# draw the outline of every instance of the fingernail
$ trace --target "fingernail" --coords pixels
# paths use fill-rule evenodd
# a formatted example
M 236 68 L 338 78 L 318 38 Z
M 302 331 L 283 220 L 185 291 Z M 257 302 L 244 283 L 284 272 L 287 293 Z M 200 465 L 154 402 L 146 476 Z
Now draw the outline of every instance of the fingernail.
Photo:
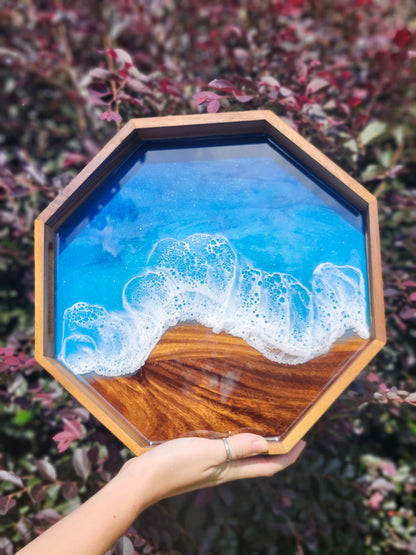
M 253 453 L 267 453 L 268 451 L 268 446 L 266 440 L 260 441 L 262 440 L 257 440 L 252 443 L 252 449 Z

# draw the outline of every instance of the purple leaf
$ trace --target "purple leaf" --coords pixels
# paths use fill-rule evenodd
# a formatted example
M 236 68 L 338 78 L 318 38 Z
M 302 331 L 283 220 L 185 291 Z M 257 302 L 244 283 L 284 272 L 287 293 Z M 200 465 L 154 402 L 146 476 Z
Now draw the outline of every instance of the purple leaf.
M 6 357 L 7 356 L 13 356 L 16 351 L 17 350 L 13 347 L 0 347 L 0 356 Z
M 412 308 L 408 306 L 406 306 L 400 311 L 399 315 L 402 320 L 408 320 L 412 319 L 416 317 L 416 309 Z
M 382 494 L 386 494 L 390 491 L 396 491 L 397 489 L 396 485 L 392 482 L 385 479 L 385 478 L 380 477 L 375 479 L 372 483 L 369 488 L 371 491 L 374 490 L 380 491 Z
M 219 89 L 225 92 L 231 92 L 238 91 L 237 87 L 233 85 L 230 81 L 223 79 L 215 79 L 209 83 L 209 86 L 216 89 Z
M 75 498 L 78 494 L 78 488 L 76 484 L 72 482 L 67 482 L 63 484 L 62 489 L 62 494 L 66 500 L 69 500 Z
M 110 118 L 110 119 L 115 121 L 119 123 L 123 120 L 122 119 L 121 115 L 117 112 L 109 110 Z
M 90 414 L 88 410 L 83 407 L 65 407 L 59 411 L 59 417 L 63 420 L 79 419 L 82 422 L 86 422 L 90 419 Z
M 21 517 L 16 526 L 16 531 L 21 535 L 25 542 L 25 543 L 29 543 L 31 540 L 33 536 L 32 537 L 32 532 L 33 526 L 29 518 L 23 517 Z M 0 546 L 0 553 L 4 553 L 1 550 L 1 543 Z
M 415 392 L 413 393 L 412 393 L 406 397 L 405 396 L 404 402 L 406 402 L 413 405 L 416 405 L 416 392 Z
M 142 101 L 129 95 L 129 94 L 124 93 L 120 93 L 118 96 L 118 100 L 120 101 L 127 102 L 127 103 L 143 107 L 143 105 L 144 105 Z
M 71 444 L 73 440 L 81 439 L 84 435 L 84 431 L 79 421 L 74 419 L 72 420 L 63 419 L 64 427 L 63 431 L 53 436 L 53 440 L 58 442 L 58 449 L 59 453 L 61 453 L 68 449 Z
M 107 444 L 107 458 L 104 465 L 105 470 L 113 475 L 117 471 L 121 464 L 122 460 L 119 449 L 115 445 L 113 442 Z
M 52 464 L 45 460 L 37 460 L 35 462 L 41 476 L 46 480 L 51 482 L 55 482 L 57 478 L 57 474 L 55 469 Z
M 7 470 L 1 470 L 0 473 L 0 481 L 7 481 L 12 483 L 22 488 L 24 487 L 24 485 L 20 477 L 15 474 L 16 473 L 5 471 Z
M 258 84 L 254 81 L 250 79 L 242 77 L 236 76 L 235 79 L 238 84 L 242 86 L 246 90 L 250 90 L 254 92 L 258 92 Z
M 220 104 L 219 100 L 213 100 L 209 102 L 207 106 L 207 112 L 210 113 L 215 113 L 219 110 L 220 106 Z
M 397 314 L 392 314 L 392 318 L 403 333 L 406 333 L 407 331 L 407 327 L 405 323 L 401 320 Z
M 0 499 L 0 515 L 4 516 L 5 515 L 7 514 L 9 510 L 13 508 L 16 504 L 16 500 L 13 497 L 9 496 L 1 496 Z
M 6 356 L 4 357 L 4 361 L 8 366 L 13 368 L 13 367 L 17 368 L 21 366 L 23 362 L 21 355 L 17 354 L 17 355 Z
M 116 75 L 112 72 L 108 70 L 101 68 L 98 67 L 93 69 L 88 74 L 91 79 L 103 80 L 108 80 L 112 78 L 116 78 Z
M 367 380 L 371 383 L 378 383 L 380 382 L 380 378 L 374 372 L 370 372 L 367 377 Z
M 129 88 L 135 92 L 142 94 L 153 94 L 151 89 L 141 81 L 137 79 L 129 79 L 126 83 L 126 87 Z
M 385 461 L 384 461 L 380 464 L 380 468 L 384 474 L 394 478 L 398 473 L 395 463 L 391 461 L 387 460 Z
M 46 496 L 46 487 L 40 484 L 38 484 L 29 489 L 29 494 L 33 503 L 37 503 L 43 501 Z
M 293 91 L 289 88 L 284 86 L 281 86 L 279 90 L 280 95 L 284 97 L 288 97 L 293 95 Z
M 306 89 L 306 93 L 308 96 L 315 93 L 324 88 L 330 85 L 330 83 L 325 79 L 317 77 L 317 78 L 311 80 L 308 85 Z
M 384 291 L 384 296 L 385 298 L 397 295 L 399 292 L 397 289 L 393 288 L 386 288 Z
M 49 509 L 45 509 L 40 511 L 36 514 L 36 518 L 40 520 L 45 520 L 50 523 L 53 524 L 57 522 L 61 519 L 61 515 L 54 509 L 50 508 Z
M 75 165 L 88 162 L 87 161 L 87 159 L 85 155 L 79 153 L 73 152 L 69 152 L 65 154 L 64 159 L 62 163 L 62 168 L 67 168 L 73 165 Z M 103 102 L 102 104 L 107 104 Z
M 7 537 L 0 537 L 0 553 L 3 555 L 12 555 L 14 554 L 14 550 L 13 545 Z
M 374 510 L 378 510 L 380 507 L 381 503 L 384 499 L 384 497 L 380 492 L 376 492 L 372 494 L 370 498 L 369 503 L 370 508 Z
M 193 96 L 193 101 L 196 106 L 197 106 L 204 103 L 206 100 L 206 92 L 204 91 L 200 91 L 202 92 L 195 93 Z
M 96 90 L 91 88 L 92 89 L 88 89 L 88 101 L 93 104 L 96 105 L 107 105 L 110 103 L 101 99 L 104 97 L 109 95 L 109 91 L 101 92 Z
M 110 110 L 108 110 L 99 115 L 99 119 L 101 120 L 105 120 L 109 122 L 113 120 L 117 122 L 121 122 L 123 120 L 122 119 L 121 115 L 117 112 Z
M 116 59 L 117 57 L 117 55 L 114 49 L 110 48 L 109 49 L 103 50 L 97 50 L 101 53 L 108 54 L 111 58 Z
M 10 170 L 9 170 L 3 166 L 4 167 L 0 167 L 0 186 L 4 188 L 4 189 L 8 191 L 12 191 L 15 188 L 16 184 L 15 179 L 13 175 Z
M 116 555 L 134 555 L 135 552 L 134 547 L 130 539 L 125 536 L 123 536 L 116 542 L 115 551 Z
M 200 91 L 202 92 L 195 93 L 193 96 L 193 100 L 196 106 L 212 100 L 219 99 L 220 97 L 219 95 L 213 92 L 209 91 Z
M 116 49 L 111 49 L 115 56 L 112 56 L 116 59 L 123 64 L 130 66 L 132 66 L 133 65 L 133 61 L 129 53 L 126 51 L 120 48 L 114 48 Z
M 90 461 L 93 465 L 97 464 L 100 451 L 98 445 L 93 445 L 88 451 L 88 457 Z
M 259 86 L 265 85 L 273 88 L 278 89 L 280 88 L 280 84 L 278 80 L 271 76 L 266 76 L 262 78 L 263 79 L 259 82 Z
M 111 121 L 110 110 L 108 110 L 106 111 L 101 113 L 99 117 L 100 120 L 105 120 L 109 122 Z
M 234 92 L 233 93 L 234 97 L 239 101 L 245 103 L 250 101 L 251 99 L 252 101 L 253 96 L 247 95 L 243 94 L 245 93 L 240 93 L 238 94 Z

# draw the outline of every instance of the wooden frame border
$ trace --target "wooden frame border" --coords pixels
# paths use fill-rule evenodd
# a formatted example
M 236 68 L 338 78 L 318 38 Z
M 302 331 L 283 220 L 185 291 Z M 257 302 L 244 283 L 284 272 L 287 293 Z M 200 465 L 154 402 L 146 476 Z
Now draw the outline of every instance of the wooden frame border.
M 368 275 L 371 321 L 371 341 L 354 359 L 346 369 L 342 368 L 320 393 L 312 404 L 293 423 L 283 437 L 268 439 L 270 453 L 284 453 L 289 451 L 320 417 L 383 346 L 386 340 L 377 207 L 376 199 L 367 190 L 274 114 L 269 111 L 249 111 L 234 113 L 212 114 L 135 119 L 128 122 L 40 215 L 35 222 L 35 356 L 38 362 L 123 442 L 135 453 L 139 454 L 151 446 L 150 442 L 131 424 L 109 407 L 105 399 L 67 369 L 54 358 L 54 274 L 55 233 L 62 223 L 116 167 L 144 141 L 199 137 L 230 136 L 237 134 L 264 134 L 269 136 L 355 207 L 365 216 L 366 226 Z

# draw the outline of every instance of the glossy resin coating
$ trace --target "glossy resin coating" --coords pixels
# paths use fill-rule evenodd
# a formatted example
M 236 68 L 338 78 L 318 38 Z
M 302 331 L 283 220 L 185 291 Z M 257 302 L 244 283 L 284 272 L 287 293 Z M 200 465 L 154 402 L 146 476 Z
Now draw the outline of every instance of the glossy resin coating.
M 36 355 L 39 362 L 137 454 L 154 443 L 186 435 L 222 436 L 244 430 L 256 431 L 269 439 L 271 452 L 287 452 L 384 344 L 384 322 L 376 202 L 370 194 L 269 111 L 244 113 L 131 120 L 41 215 L 36 222 Z

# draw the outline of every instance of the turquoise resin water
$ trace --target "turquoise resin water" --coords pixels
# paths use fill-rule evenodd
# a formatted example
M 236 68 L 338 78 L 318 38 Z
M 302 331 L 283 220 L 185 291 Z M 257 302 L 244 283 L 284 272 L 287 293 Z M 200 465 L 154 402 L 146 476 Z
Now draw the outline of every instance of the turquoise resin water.
M 170 143 L 151 143 L 134 153 L 88 200 L 88 206 L 79 208 L 58 231 L 56 281 L 56 350 L 58 358 L 75 373 L 95 373 L 114 376 L 130 374 L 140 368 L 166 329 L 181 322 L 194 321 L 211 328 L 216 332 L 224 331 L 243 338 L 270 359 L 293 364 L 304 362 L 328 351 L 333 343 L 349 331 L 368 338 L 369 328 L 365 231 L 362 215 L 332 195 L 289 161 L 264 137 L 217 141 L 207 139 Z

